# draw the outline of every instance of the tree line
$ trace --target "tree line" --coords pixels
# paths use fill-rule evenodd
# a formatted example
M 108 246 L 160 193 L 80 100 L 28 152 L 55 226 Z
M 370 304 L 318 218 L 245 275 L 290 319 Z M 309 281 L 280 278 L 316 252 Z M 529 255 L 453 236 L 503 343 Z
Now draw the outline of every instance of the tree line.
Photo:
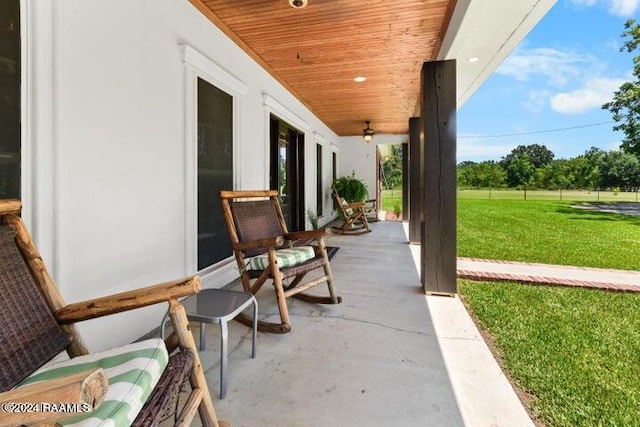
M 472 188 L 496 188 L 507 187 L 524 189 L 533 188 L 554 190 L 563 189 L 586 189 L 590 190 L 603 189 L 629 191 L 638 191 L 640 183 L 640 55 L 633 57 L 633 69 L 631 81 L 623 83 L 615 93 L 611 101 L 601 107 L 610 111 L 615 124 L 613 129 L 624 133 L 620 150 L 606 151 L 593 147 L 582 155 L 568 159 L 554 159 L 554 155 L 546 146 L 536 144 L 519 146 L 499 161 L 463 162 L 459 164 L 457 170 L 458 186 Z M 640 24 L 632 19 L 626 22 L 622 34 L 623 44 L 620 50 L 635 54 L 640 48 Z
M 457 168 L 458 186 L 464 188 L 504 188 L 557 190 L 562 189 L 579 189 L 596 190 L 637 191 L 640 186 L 640 160 L 635 154 L 616 150 L 606 151 L 593 147 L 580 156 L 567 159 L 555 159 L 554 153 L 542 144 L 519 145 L 499 161 L 474 162 L 470 161 L 461 162 Z

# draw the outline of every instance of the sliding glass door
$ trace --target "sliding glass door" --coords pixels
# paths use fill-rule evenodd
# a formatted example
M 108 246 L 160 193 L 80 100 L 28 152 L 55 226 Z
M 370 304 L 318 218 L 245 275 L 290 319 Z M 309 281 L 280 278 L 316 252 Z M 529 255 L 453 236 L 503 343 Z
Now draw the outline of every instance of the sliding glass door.
M 270 187 L 279 191 L 281 206 L 289 231 L 305 230 L 304 160 L 304 134 L 275 116 L 271 114 L 270 125 Z

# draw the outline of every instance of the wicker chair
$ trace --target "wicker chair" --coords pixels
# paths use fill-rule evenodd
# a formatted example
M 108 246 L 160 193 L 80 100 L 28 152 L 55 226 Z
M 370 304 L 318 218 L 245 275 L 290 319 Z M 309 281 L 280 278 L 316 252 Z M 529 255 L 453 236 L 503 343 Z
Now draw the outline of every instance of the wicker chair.
M 177 298 L 197 293 L 200 288 L 198 277 L 165 283 L 94 300 L 65 305 L 20 217 L 21 203 L 15 200 L 0 200 L 0 355 L 0 426 L 17 425 L 95 425 L 105 418 L 113 420 L 114 425 L 156 426 L 166 415 L 167 409 L 174 404 L 186 377 L 190 379 L 191 389 L 181 411 L 175 413 L 176 424 L 188 424 L 198 411 L 203 425 L 216 427 L 229 424 L 218 422 L 184 309 Z M 73 323 L 145 306 L 168 301 L 174 332 L 165 342 L 159 339 L 150 339 L 96 354 L 89 354 Z M 48 363 L 65 349 L 70 358 L 56 363 Z
M 363 234 L 371 231 L 369 227 L 369 223 L 367 217 L 367 207 L 365 202 L 354 202 L 348 203 L 344 198 L 340 196 L 336 187 L 332 184 L 332 191 L 335 202 L 339 210 L 344 221 L 341 227 L 332 227 L 332 230 L 340 234 L 347 234 L 354 235 Z
M 224 215 L 228 228 L 242 283 L 245 290 L 255 295 L 267 279 L 271 279 L 274 286 L 281 320 L 281 324 L 263 321 L 258 321 L 258 330 L 271 333 L 288 333 L 291 328 L 286 298 L 292 297 L 312 303 L 337 304 L 343 300 L 334 293 L 332 272 L 324 241 L 328 230 L 309 230 L 289 233 L 279 204 L 277 191 L 220 191 L 220 196 Z M 322 283 L 327 283 L 329 296 L 317 296 L 303 292 Z M 323 268 L 322 276 L 301 283 L 307 273 Z M 235 318 L 249 325 L 250 319 L 242 315 Z M 316 245 L 307 245 L 312 240 L 316 241 Z M 292 280 L 287 284 L 283 283 L 288 279 Z M 256 279 L 255 283 L 251 283 L 251 279 Z

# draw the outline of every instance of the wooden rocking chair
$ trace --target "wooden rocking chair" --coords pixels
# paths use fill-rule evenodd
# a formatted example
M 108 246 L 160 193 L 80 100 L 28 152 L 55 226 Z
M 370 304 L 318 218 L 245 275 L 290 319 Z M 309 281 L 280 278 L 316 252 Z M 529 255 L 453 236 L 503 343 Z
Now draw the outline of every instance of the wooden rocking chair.
M 0 386 L 0 426 L 35 425 L 64 425 L 71 422 L 74 426 L 97 425 L 98 421 L 118 426 L 156 426 L 174 403 L 187 376 L 191 384 L 191 390 L 181 411 L 175 414 L 176 425 L 188 425 L 198 412 L 203 425 L 217 427 L 230 425 L 218 421 L 184 309 L 176 299 L 199 292 L 200 284 L 198 276 L 83 302 L 65 305 L 20 217 L 21 203 L 16 200 L 0 200 Z M 100 353 L 89 354 L 74 323 L 159 303 L 168 302 L 174 333 L 164 342 L 159 339 L 150 339 Z M 44 366 L 53 358 L 65 349 L 71 359 Z
M 255 295 L 267 279 L 271 279 L 275 290 L 281 320 L 281 324 L 263 321 L 258 321 L 258 330 L 271 333 L 288 333 L 291 328 L 286 298 L 292 297 L 312 303 L 335 304 L 342 302 L 341 297 L 336 296 L 333 287 L 333 279 L 324 239 L 327 234 L 327 230 L 312 230 L 289 233 L 279 204 L 277 191 L 220 191 L 220 196 L 225 219 L 227 224 L 242 283 L 245 290 Z M 322 283 L 326 283 L 329 291 L 329 297 L 311 295 L 303 292 Z M 321 268 L 325 273 L 320 277 L 301 283 L 308 273 Z M 241 315 L 235 319 L 250 325 L 251 319 Z M 316 241 L 316 245 L 306 245 L 312 239 Z M 296 242 L 302 242 L 304 246 L 295 246 Z M 283 282 L 287 279 L 292 279 L 288 285 Z M 251 283 L 251 279 L 256 279 L 255 283 Z
M 332 184 L 332 192 L 337 206 L 341 213 L 341 216 L 344 220 L 342 226 L 338 227 L 332 227 L 332 230 L 340 234 L 344 234 L 357 235 L 366 233 L 371 231 L 369 227 L 369 223 L 367 217 L 366 202 L 354 202 L 348 203 L 344 198 L 340 196 L 336 187 Z

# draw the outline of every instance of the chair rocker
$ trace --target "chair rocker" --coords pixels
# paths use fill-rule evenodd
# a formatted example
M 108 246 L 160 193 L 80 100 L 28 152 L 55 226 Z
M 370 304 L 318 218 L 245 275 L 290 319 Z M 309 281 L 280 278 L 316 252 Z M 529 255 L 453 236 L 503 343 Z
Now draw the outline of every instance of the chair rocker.
M 20 216 L 21 204 L 18 200 L 0 200 L 0 325 L 0 408 L 0 426 L 33 425 L 63 425 L 86 426 L 103 425 L 126 426 L 156 426 L 166 415 L 167 409 L 173 405 L 187 376 L 191 384 L 191 390 L 180 412 L 175 414 L 176 425 L 188 425 L 198 412 L 203 426 L 229 426 L 218 421 L 184 309 L 177 299 L 200 291 L 200 282 L 197 276 L 87 301 L 66 305 L 48 272 Z M 174 332 L 166 341 L 151 339 L 90 355 L 74 323 L 167 301 Z M 52 363 L 48 363 L 65 349 L 70 359 Z
M 288 333 L 291 327 L 286 298 L 291 297 L 312 303 L 337 304 L 343 300 L 336 295 L 333 286 L 333 279 L 324 239 L 328 232 L 324 230 L 312 230 L 289 233 L 278 200 L 278 191 L 220 191 L 220 196 L 224 215 L 244 290 L 255 295 L 268 279 L 271 279 L 275 290 L 281 323 L 258 321 L 258 330 L 270 333 Z M 305 291 L 326 282 L 330 296 L 318 296 L 305 293 Z M 322 276 L 301 283 L 308 273 L 321 268 L 325 271 Z M 249 326 L 251 319 L 241 314 L 236 319 Z M 315 245 L 306 244 L 311 240 L 317 241 Z M 291 281 L 285 284 L 286 279 Z
M 332 192 L 337 206 L 344 221 L 341 227 L 332 227 L 332 230 L 337 233 L 347 235 L 357 235 L 371 232 L 367 218 L 366 206 L 365 202 L 356 202 L 348 203 L 344 198 L 340 196 L 336 187 L 332 184 Z

